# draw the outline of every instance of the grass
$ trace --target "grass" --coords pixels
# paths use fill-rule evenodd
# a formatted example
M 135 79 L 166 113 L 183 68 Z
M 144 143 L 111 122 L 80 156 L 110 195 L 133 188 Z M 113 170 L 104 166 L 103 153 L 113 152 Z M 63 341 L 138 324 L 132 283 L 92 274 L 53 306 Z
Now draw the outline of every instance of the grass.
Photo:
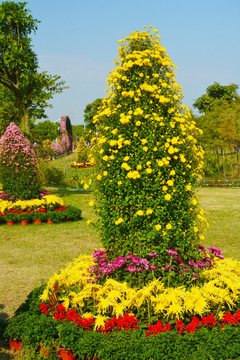
M 98 234 L 95 229 L 87 225 L 87 220 L 95 217 L 93 210 L 87 203 L 92 199 L 92 194 L 82 191 L 50 190 L 63 198 L 66 205 L 73 205 L 79 207 L 82 211 L 83 220 L 71 223 L 31 225 L 23 227 L 19 225 L 14 226 L 0 225 L 0 240 L 1 244 L 0 261 L 0 317 L 4 319 L 11 317 L 20 304 L 24 301 L 31 290 L 47 280 L 50 275 L 64 267 L 80 254 L 91 254 L 94 249 L 101 247 Z M 225 256 L 240 260 L 240 224 L 239 220 L 240 206 L 240 189 L 199 188 L 197 192 L 199 197 L 200 205 L 205 211 L 207 220 L 210 226 L 207 230 L 205 239 L 202 244 L 208 247 L 212 245 L 220 248 Z M 0 360 L 22 360 L 21 355 L 15 355 L 9 350 L 0 344 Z M 71 159 L 67 157 L 54 161 L 56 167 L 61 161 L 61 166 L 65 168 L 69 167 L 69 161 L 75 161 L 72 154 Z
M 212 245 L 221 249 L 225 257 L 231 257 L 240 261 L 240 224 L 239 220 L 240 208 L 240 189 L 199 188 L 198 195 L 201 207 L 205 210 L 205 215 L 209 224 L 209 228 L 207 229 L 205 239 L 202 244 L 206 246 L 210 246 Z
M 77 161 L 76 160 L 76 152 L 71 153 L 73 154 L 67 155 L 66 155 L 58 159 L 50 161 L 49 163 L 54 166 L 61 169 L 66 170 L 70 168 L 71 162 Z

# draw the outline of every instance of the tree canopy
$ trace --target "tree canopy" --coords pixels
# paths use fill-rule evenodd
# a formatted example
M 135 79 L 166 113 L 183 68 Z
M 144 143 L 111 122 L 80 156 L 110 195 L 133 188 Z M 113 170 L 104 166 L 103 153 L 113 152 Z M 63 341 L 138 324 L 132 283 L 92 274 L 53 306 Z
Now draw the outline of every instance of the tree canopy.
M 0 96 L 3 100 L 5 122 L 10 123 L 12 120 L 12 113 L 13 105 L 18 109 L 16 121 L 20 126 L 24 133 L 29 134 L 31 124 L 34 120 L 46 117 L 45 112 L 45 108 L 49 106 L 48 100 L 52 98 L 53 94 L 62 92 L 65 87 L 64 81 L 60 80 L 60 76 L 54 75 L 48 75 L 47 72 L 38 72 L 38 61 L 37 56 L 33 50 L 30 35 L 36 32 L 39 21 L 33 18 L 26 6 L 27 3 L 16 3 L 12 1 L 5 1 L 0 6 Z M 2 114 L 0 111 L 0 120 L 2 120 Z
M 228 102 L 235 101 L 240 101 L 240 98 L 237 92 L 237 90 L 239 86 L 235 84 L 225 85 L 221 85 L 217 82 L 214 82 L 214 84 L 209 86 L 206 90 L 206 93 L 204 94 L 200 97 L 193 103 L 193 107 L 199 109 L 197 110 L 201 113 L 205 113 L 211 109 L 215 101 L 221 99 Z
M 86 131 L 91 131 L 95 132 L 96 130 L 96 125 L 93 121 L 93 118 L 97 113 L 99 109 L 102 105 L 102 100 L 101 98 L 97 98 L 96 100 L 91 103 L 87 105 L 84 111 L 84 122 L 86 125 Z
M 49 120 L 46 120 L 33 125 L 33 136 L 32 136 L 35 141 L 41 142 L 45 140 L 50 140 L 52 141 L 56 139 L 59 134 L 59 130 L 60 124 L 59 122 L 55 123 L 54 123 Z

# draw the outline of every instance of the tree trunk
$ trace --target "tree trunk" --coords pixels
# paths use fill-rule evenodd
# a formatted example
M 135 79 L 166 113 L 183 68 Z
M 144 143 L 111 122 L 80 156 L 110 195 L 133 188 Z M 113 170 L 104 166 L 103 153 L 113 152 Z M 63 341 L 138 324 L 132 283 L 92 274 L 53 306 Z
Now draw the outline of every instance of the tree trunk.
M 234 186 L 234 176 L 233 163 L 232 154 L 231 143 L 229 145 L 230 149 L 230 153 L 231 167 L 232 179 L 232 183 Z
M 216 148 L 217 162 L 218 169 L 219 179 L 221 178 L 220 164 L 219 155 L 218 147 Z
M 226 180 L 225 164 L 224 150 L 225 149 L 221 148 L 222 156 L 222 162 L 223 172 L 224 180 Z
M 240 175 L 239 166 L 240 165 L 239 160 L 239 148 L 237 144 L 237 173 L 238 179 L 240 179 Z
M 29 135 L 30 133 L 30 120 L 28 111 L 25 108 L 23 115 L 21 119 L 20 127 L 24 134 Z

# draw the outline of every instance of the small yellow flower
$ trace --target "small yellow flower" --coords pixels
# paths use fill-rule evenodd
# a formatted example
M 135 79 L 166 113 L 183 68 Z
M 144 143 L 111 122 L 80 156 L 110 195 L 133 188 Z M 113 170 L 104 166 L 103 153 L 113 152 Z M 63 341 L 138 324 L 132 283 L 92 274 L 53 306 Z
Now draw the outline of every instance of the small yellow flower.
M 94 206 L 94 201 L 90 201 L 88 204 L 90 205 L 88 206 L 92 206 L 90 207 Z
M 173 181 L 172 180 L 168 180 L 167 183 L 168 186 L 173 186 Z
M 165 196 L 165 200 L 169 201 L 171 199 L 171 195 L 170 194 L 166 194 Z
M 103 173 L 104 176 L 107 176 L 108 174 L 107 170 L 106 172 L 105 170 Z
M 90 225 L 93 221 L 93 219 L 88 219 L 87 221 L 87 225 Z
M 146 153 L 148 151 L 148 147 L 146 146 L 144 146 L 143 149 Z
M 156 232 L 157 231 L 158 231 L 163 227 L 159 224 L 155 225 Z
M 146 214 L 149 215 L 153 213 L 153 210 L 151 209 L 147 209 Z
M 123 221 L 123 219 L 122 218 L 118 218 L 115 222 L 116 225 L 118 225 L 122 223 Z
M 172 227 L 172 225 L 170 223 L 166 225 L 166 229 L 170 230 Z
M 138 210 L 135 215 L 142 216 L 143 216 L 144 212 L 142 210 Z

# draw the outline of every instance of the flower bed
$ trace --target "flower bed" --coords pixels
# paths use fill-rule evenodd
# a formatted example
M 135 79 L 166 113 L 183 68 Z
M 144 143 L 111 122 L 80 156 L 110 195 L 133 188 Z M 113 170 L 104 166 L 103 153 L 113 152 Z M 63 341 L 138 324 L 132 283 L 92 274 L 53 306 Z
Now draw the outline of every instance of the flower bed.
M 74 221 L 81 219 L 81 210 L 75 207 L 71 206 L 66 207 L 64 204 L 62 199 L 45 191 L 43 191 L 41 199 L 23 200 L 15 199 L 15 197 L 11 197 L 7 194 L 3 193 L 0 196 L 0 223 L 3 224 L 10 222 L 8 221 L 14 222 L 11 224 L 18 224 L 23 222 L 21 221 L 27 221 L 30 223 L 36 223 L 36 220 L 41 220 L 41 222 L 47 222 L 49 219 L 52 222 L 56 223 L 69 220 Z
M 239 179 L 231 180 L 225 180 L 209 179 L 211 180 L 206 179 L 208 180 L 203 180 L 198 183 L 198 186 L 201 187 L 216 187 L 227 188 L 236 187 L 240 187 L 240 181 Z
M 103 327 L 97 326 L 93 316 L 82 316 L 74 309 L 67 309 L 59 303 L 55 308 L 49 309 L 46 304 L 40 303 L 39 296 L 45 286 L 43 286 L 34 290 L 29 296 L 27 300 L 17 311 L 15 317 L 9 320 L 5 332 L 5 339 L 21 340 L 21 348 L 29 359 L 37 359 L 42 348 L 41 358 L 50 357 L 54 359 L 59 359 L 59 348 L 70 350 L 76 359 L 94 359 L 106 360 L 113 359 L 117 360 L 126 359 L 136 360 L 138 359 L 153 360 L 161 358 L 166 359 L 189 359 L 192 355 L 194 359 L 206 360 L 210 358 L 217 359 L 238 359 L 240 347 L 239 339 L 240 331 L 240 311 L 223 313 L 221 318 L 213 313 L 207 316 L 196 316 L 182 320 L 173 319 L 169 321 L 157 319 L 151 324 L 139 321 L 135 315 L 127 314 L 117 317 L 113 316 L 106 321 Z
M 216 359 L 237 359 L 240 343 L 236 340 L 240 333 L 240 265 L 238 261 L 230 259 L 222 259 L 221 251 L 212 247 L 207 255 L 217 255 L 212 262 L 208 261 L 198 274 L 198 280 L 193 276 L 195 284 L 190 286 L 169 287 L 164 279 L 167 265 L 162 266 L 163 274 L 161 278 L 151 279 L 140 287 L 140 283 L 134 287 L 125 282 L 121 283 L 104 275 L 101 271 L 112 266 L 113 277 L 125 270 L 133 263 L 140 262 L 146 271 L 158 271 L 149 263 L 158 257 L 152 253 L 148 262 L 133 256 L 127 257 L 126 262 L 118 258 L 111 262 L 105 262 L 106 251 L 98 250 L 91 256 L 81 256 L 58 273 L 53 275 L 46 284 L 32 292 L 25 303 L 16 311 L 16 316 L 9 320 L 5 333 L 6 339 L 21 340 L 23 349 L 28 355 L 29 359 L 35 359 L 42 345 L 53 358 L 58 359 L 59 349 L 71 350 L 76 359 L 86 359 L 97 358 L 101 360 L 112 359 L 159 359 L 159 354 L 166 359 L 176 359 L 189 358 L 194 355 L 196 359 L 209 359 L 209 355 Z M 169 264 L 177 256 L 172 249 L 169 253 Z M 129 270 L 130 275 L 135 273 Z
M 83 162 L 79 161 L 81 162 L 72 162 L 71 164 L 71 168 L 89 168 L 93 167 L 93 164 L 89 161 L 86 162 L 82 161 Z
M 91 181 L 92 175 L 92 169 L 89 167 L 79 167 L 81 168 L 76 167 L 76 168 L 69 169 L 65 174 L 65 183 L 67 187 L 79 189 L 83 189 L 86 184 L 89 184 L 86 190 L 91 188 L 92 180 Z

